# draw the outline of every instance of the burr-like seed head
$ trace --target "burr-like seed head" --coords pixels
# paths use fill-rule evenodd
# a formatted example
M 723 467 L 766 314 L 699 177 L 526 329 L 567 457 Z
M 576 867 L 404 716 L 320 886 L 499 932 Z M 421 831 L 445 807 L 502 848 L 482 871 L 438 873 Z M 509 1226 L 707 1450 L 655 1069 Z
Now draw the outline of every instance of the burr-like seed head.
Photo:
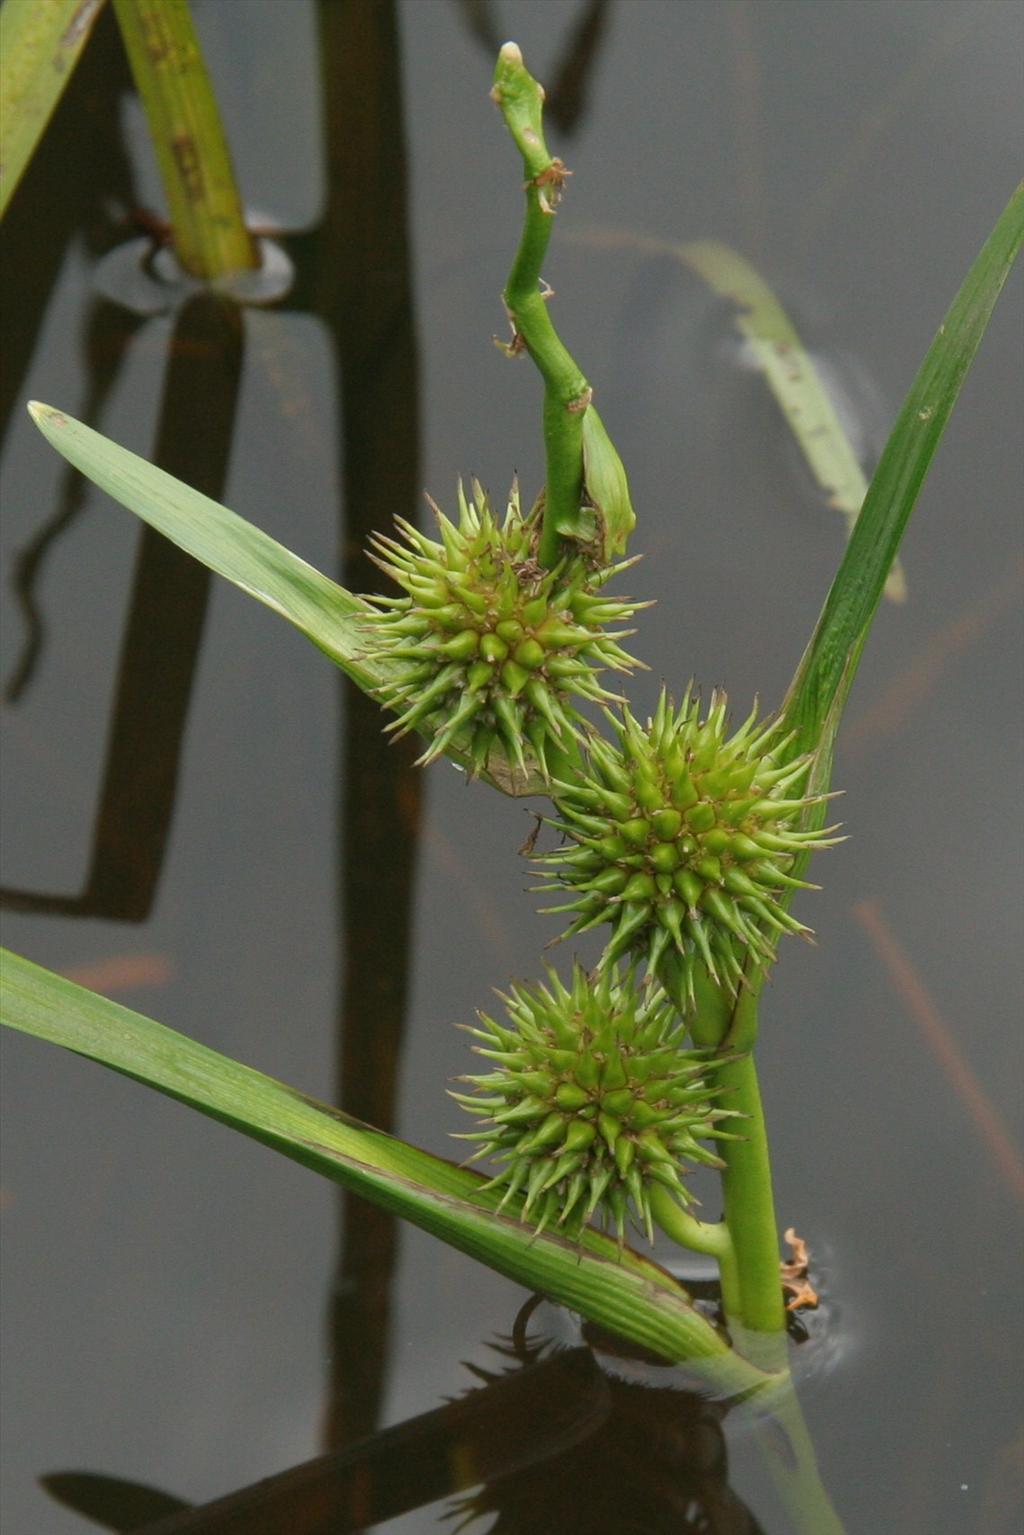
M 788 739 L 778 721 L 758 722 L 755 711 L 729 735 L 726 696 L 715 692 L 706 711 L 690 690 L 677 710 L 663 690 L 654 716 L 643 726 L 626 707 L 613 720 L 619 745 L 593 738 L 588 744 L 585 768 L 570 782 L 555 782 L 554 791 L 563 846 L 538 858 L 550 883 L 542 888 L 564 899 L 546 910 L 573 913 L 566 936 L 605 924 L 611 925 L 606 961 L 628 954 L 643 957 L 653 974 L 664 960 L 679 981 L 683 1001 L 694 1006 L 694 970 L 703 966 L 713 979 L 735 994 L 749 953 L 768 963 L 779 933 L 790 931 L 809 936 L 811 931 L 788 913 L 785 902 L 793 887 L 811 888 L 790 873 L 799 854 L 835 843 L 834 828 L 806 829 L 807 816 L 819 797 L 805 794 L 812 758 L 787 756 Z
M 482 1013 L 473 1034 L 490 1070 L 461 1079 L 471 1091 L 452 1094 L 481 1122 L 478 1130 L 461 1137 L 479 1144 L 471 1160 L 485 1156 L 503 1165 L 487 1187 L 504 1188 L 503 1207 L 510 1206 L 539 1230 L 557 1226 L 574 1234 L 595 1214 L 622 1239 L 627 1218 L 652 1238 L 651 1188 L 657 1183 L 684 1207 L 692 1201 L 683 1178 L 694 1164 L 722 1165 L 719 1158 L 701 1142 L 725 1136 L 720 1122 L 734 1116 L 716 1105 L 715 1060 L 706 1052 L 686 1048 L 682 1021 L 662 991 L 635 986 L 632 970 L 621 976 L 613 966 L 591 976 L 576 965 L 568 988 L 549 969 L 547 984 L 513 986 L 504 1000 L 508 1020 L 501 1023 Z
M 465 751 L 474 772 L 482 771 L 495 750 L 524 776 L 529 753 L 546 779 L 552 744 L 564 749 L 582 725 L 576 703 L 616 701 L 598 679 L 602 668 L 626 671 L 638 664 L 618 643 L 631 632 L 615 628 L 643 605 L 602 595 L 602 587 L 621 565 L 594 569 L 580 555 L 570 555 L 551 571 L 536 563 L 540 510 L 522 515 L 517 486 L 513 486 L 504 522 L 494 516 L 483 491 L 474 483 L 470 497 L 459 487 L 459 519 L 454 523 L 435 507 L 439 542 L 403 521 L 397 523 L 400 538 L 375 537 L 373 558 L 404 591 L 401 597 L 368 597 L 374 611 L 367 621 L 368 654 L 391 664 L 393 676 L 380 690 L 381 701 L 399 716 L 386 728 L 400 734 L 415 729 L 431 740 L 421 760 L 430 762 L 453 744 Z

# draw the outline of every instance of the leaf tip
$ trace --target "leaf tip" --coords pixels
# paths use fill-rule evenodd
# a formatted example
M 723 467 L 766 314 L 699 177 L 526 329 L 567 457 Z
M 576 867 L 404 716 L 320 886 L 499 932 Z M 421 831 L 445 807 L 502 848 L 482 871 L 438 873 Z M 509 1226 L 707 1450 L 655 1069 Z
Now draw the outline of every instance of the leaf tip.
M 67 419 L 63 413 L 39 401 L 33 400 L 27 403 L 27 410 L 33 421 L 41 430 L 45 430 L 46 426 L 60 426 L 65 424 Z

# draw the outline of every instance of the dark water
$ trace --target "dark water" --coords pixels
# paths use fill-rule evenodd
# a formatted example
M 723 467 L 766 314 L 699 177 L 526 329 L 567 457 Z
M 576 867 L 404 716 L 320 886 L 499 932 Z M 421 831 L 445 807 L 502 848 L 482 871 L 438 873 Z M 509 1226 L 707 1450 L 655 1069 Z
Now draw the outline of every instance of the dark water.
M 298 273 L 291 299 L 272 310 L 138 318 L 93 294 L 96 260 L 136 231 L 124 214 L 160 202 L 138 115 L 124 102 L 114 37 L 103 29 L 3 229 L 9 339 L 4 389 L 4 677 L 21 691 L 4 709 L 5 942 L 233 1055 L 446 1155 L 457 1116 L 443 1089 L 467 1059 L 456 1029 L 509 975 L 532 976 L 552 928 L 522 892 L 527 811 L 439 765 L 414 779 L 322 657 L 267 612 L 167 555 L 97 493 L 71 484 L 22 411 L 31 396 L 58 405 L 208 489 L 312 561 L 360 586 L 359 529 L 474 471 L 499 494 L 516 468 L 531 492 L 540 480 L 537 380 L 490 345 L 519 216 L 518 167 L 488 96 L 491 42 L 513 35 L 553 95 L 551 141 L 575 172 L 548 272 L 562 329 L 592 379 L 627 465 L 640 518 L 634 592 L 660 598 L 638 641 L 653 670 L 630 690 L 637 705 L 690 676 L 775 703 L 794 669 L 841 549 L 841 524 L 808 494 L 777 419 L 737 357 L 727 316 L 667 255 L 599 248 L 586 231 L 731 242 L 757 264 L 818 350 L 869 381 L 857 398 L 866 435 L 886 427 L 954 291 L 1015 182 L 1021 10 L 1005 3 L 548 3 L 459 4 L 196 0 L 248 203 L 284 235 Z M 801 1391 L 823 1476 L 850 1532 L 998 1535 L 1018 1528 L 1024 1484 L 1020 1375 L 1020 744 L 1019 277 L 1002 300 L 904 546 L 910 601 L 881 613 L 853 695 L 835 774 L 851 841 L 818 862 L 824 893 L 803 905 L 821 947 L 788 944 L 764 1010 L 762 1068 L 781 1219 L 807 1236 L 826 1278 L 830 1319 Z M 431 1531 L 480 1478 L 478 1530 L 788 1530 L 764 1462 L 743 1424 L 687 1397 L 596 1373 L 586 1351 L 536 1356 L 549 1312 L 530 1321 L 526 1351 L 507 1342 L 525 1293 L 417 1231 L 393 1228 L 312 1175 L 132 1084 L 27 1040 L 5 1043 L 5 1531 L 65 1533 L 92 1527 L 38 1489 L 41 1474 L 85 1470 L 147 1484 L 199 1505 L 385 1427 L 366 1474 L 334 1482 L 387 1532 Z M 470 1413 L 413 1424 L 503 1368 L 517 1373 Z M 18 575 L 36 603 L 38 649 L 11 592 Z M 560 1456 L 537 1468 L 537 1438 Z

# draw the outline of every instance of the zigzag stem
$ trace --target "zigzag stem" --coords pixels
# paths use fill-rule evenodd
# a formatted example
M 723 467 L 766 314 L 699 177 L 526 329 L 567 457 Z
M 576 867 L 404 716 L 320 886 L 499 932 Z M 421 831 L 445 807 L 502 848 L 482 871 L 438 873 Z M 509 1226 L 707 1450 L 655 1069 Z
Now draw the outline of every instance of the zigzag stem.
M 561 536 L 579 530 L 583 487 L 583 417 L 592 394 L 589 383 L 553 328 L 542 286 L 541 269 L 550 238 L 555 209 L 568 171 L 547 149 L 542 132 L 543 89 L 526 71 L 518 45 L 506 42 L 498 57 L 492 94 L 523 158 L 526 192 L 524 222 L 520 243 L 502 297 L 514 332 L 509 352 L 527 351 L 545 380 L 543 425 L 546 459 L 546 491 L 543 527 L 538 554 L 539 562 L 549 569 L 562 555 Z

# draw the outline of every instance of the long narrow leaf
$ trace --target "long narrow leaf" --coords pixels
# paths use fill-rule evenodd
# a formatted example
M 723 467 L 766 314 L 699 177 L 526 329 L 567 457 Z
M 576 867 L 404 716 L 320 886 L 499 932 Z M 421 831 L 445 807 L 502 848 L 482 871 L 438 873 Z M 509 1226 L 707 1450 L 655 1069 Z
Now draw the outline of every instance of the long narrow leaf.
M 1024 235 L 1024 183 L 1015 192 L 969 272 L 919 370 L 883 452 L 846 551 L 811 640 L 787 695 L 783 712 L 796 733 L 796 751 L 823 746 L 826 759 L 877 607 L 923 481 Z
M 385 666 L 365 654 L 367 631 L 360 619 L 369 610 L 364 602 L 240 516 L 65 413 L 39 402 L 30 402 L 28 411 L 46 439 L 63 457 L 110 496 L 193 557 L 292 623 L 371 696 L 389 675 Z M 534 768 L 527 777 L 511 770 L 500 752 L 494 751 L 482 776 L 501 791 L 515 796 L 545 792 L 545 783 Z M 444 754 L 464 766 L 468 760 L 457 737 Z
M 834 405 L 814 363 L 786 312 L 759 273 L 732 248 L 714 241 L 698 241 L 672 248 L 715 292 L 735 306 L 734 324 L 750 350 L 753 362 L 764 377 L 827 504 L 844 517 L 851 534 L 866 496 L 867 480 Z M 892 601 L 904 601 L 906 594 L 905 577 L 895 561 L 886 581 L 886 594 Z
M 131 70 L 146 116 L 169 212 L 174 251 L 183 269 L 193 277 L 209 280 L 260 267 L 259 254 L 244 222 L 244 212 L 218 105 L 187 0 L 111 0 Z
M 662 1269 L 628 1248 L 619 1253 L 612 1241 L 594 1230 L 585 1233 L 580 1246 L 547 1232 L 537 1237 L 513 1216 L 496 1213 L 497 1193 L 481 1191 L 481 1176 L 384 1134 L 118 1004 L 4 950 L 3 955 L 2 1021 L 8 1026 L 93 1059 L 185 1103 L 341 1183 L 521 1283 L 546 1294 L 626 1338 L 671 1359 L 686 1360 L 714 1377 L 716 1388 L 747 1395 L 769 1379 L 735 1356 Z
M 4 0 L 0 10 L 0 214 L 1 218 L 71 77 L 105 0 Z
M 34 401 L 28 411 L 45 437 L 68 461 L 111 496 L 196 559 L 290 621 L 362 687 L 372 691 L 384 678 L 364 658 L 365 637 L 357 617 L 366 610 L 362 601 L 232 511 L 64 413 Z
M 590 248 L 619 249 L 672 258 L 694 273 L 732 307 L 734 326 L 750 351 L 752 363 L 763 376 L 827 506 L 843 515 L 850 532 L 858 517 L 868 485 L 851 442 L 812 357 L 774 293 L 756 270 L 732 248 L 716 241 L 676 242 L 630 231 L 599 227 L 576 237 Z M 892 601 L 903 601 L 907 585 L 897 562 L 889 574 L 885 592 Z

